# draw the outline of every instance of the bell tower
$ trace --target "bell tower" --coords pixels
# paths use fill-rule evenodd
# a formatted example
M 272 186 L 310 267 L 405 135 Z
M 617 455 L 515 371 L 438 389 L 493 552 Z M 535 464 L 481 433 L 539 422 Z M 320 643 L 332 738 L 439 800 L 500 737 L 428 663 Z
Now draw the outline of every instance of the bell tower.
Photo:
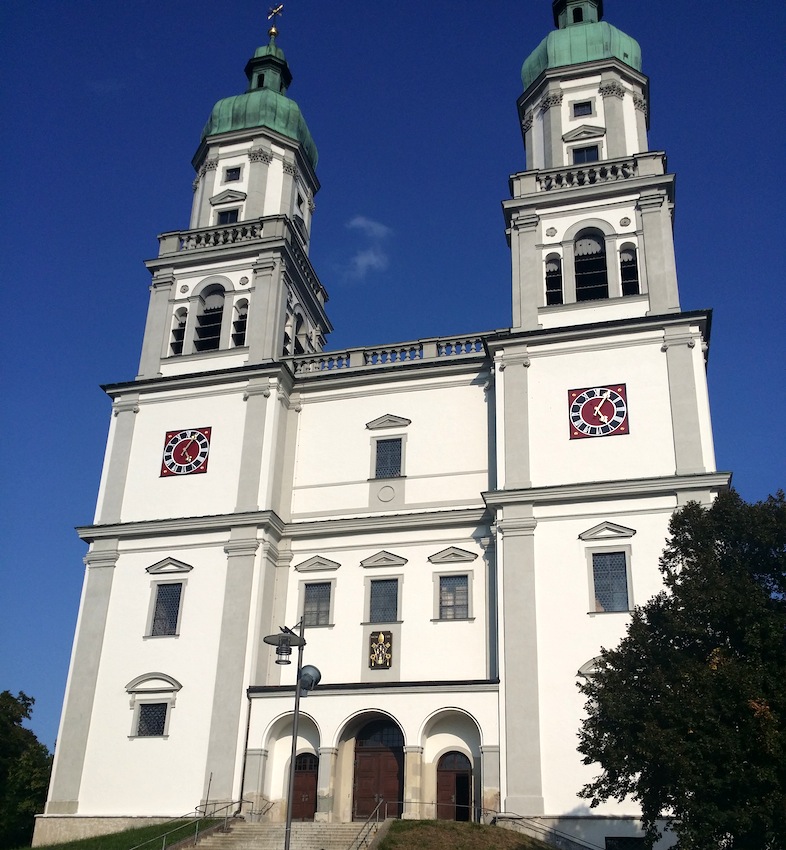
M 511 199 L 504 204 L 513 268 L 513 328 L 529 330 L 678 312 L 679 304 L 673 242 L 674 176 L 667 173 L 665 153 L 649 151 L 647 139 L 649 80 L 642 72 L 641 49 L 635 40 L 604 20 L 602 0 L 554 0 L 552 6 L 555 28 L 525 60 L 522 70 L 523 93 L 517 103 L 528 169 L 510 177 Z
M 283 356 L 321 351 L 332 327 L 325 312 L 327 294 L 308 258 L 314 198 L 320 187 L 316 174 L 318 151 L 298 105 L 287 94 L 293 76 L 277 40 L 278 30 L 271 26 L 268 43 L 258 48 L 245 67 L 248 87 L 244 93 L 222 99 L 213 107 L 192 162 L 196 173 L 189 229 L 161 234 L 158 257 L 145 263 L 153 277 L 139 372 L 140 379 L 270 362 Z

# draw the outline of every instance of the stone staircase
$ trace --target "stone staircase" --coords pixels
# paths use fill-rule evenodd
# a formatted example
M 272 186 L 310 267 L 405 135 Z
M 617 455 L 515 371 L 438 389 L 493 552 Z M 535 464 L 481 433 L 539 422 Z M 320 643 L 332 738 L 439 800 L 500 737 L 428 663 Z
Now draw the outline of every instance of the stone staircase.
M 228 833 L 216 832 L 199 841 L 198 846 L 199 850 L 280 850 L 284 847 L 285 829 L 284 824 L 254 824 L 238 820 L 230 821 Z M 313 823 L 294 823 L 292 829 L 290 845 L 292 850 L 348 850 L 351 846 L 354 850 L 358 846 L 354 843 L 363 827 L 363 823 L 337 824 Z M 375 837 L 375 830 L 373 826 L 359 850 L 365 850 Z

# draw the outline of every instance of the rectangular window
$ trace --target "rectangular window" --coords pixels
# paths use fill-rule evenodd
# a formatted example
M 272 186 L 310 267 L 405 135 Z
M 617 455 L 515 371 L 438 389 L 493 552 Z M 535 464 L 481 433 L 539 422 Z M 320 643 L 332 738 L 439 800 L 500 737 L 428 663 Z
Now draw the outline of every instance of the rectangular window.
M 239 219 L 239 209 L 234 209 L 219 211 L 217 217 L 217 225 L 223 225 L 237 223 Z
M 304 590 L 304 606 L 303 610 L 304 624 L 308 626 L 315 626 L 330 625 L 331 582 L 316 583 L 306 584 Z
M 235 182 L 241 180 L 241 169 L 238 165 L 238 167 L 230 167 L 225 169 L 224 176 L 224 182 Z
M 596 552 L 592 554 L 592 561 L 594 596 L 594 612 L 629 611 L 629 602 L 626 553 L 621 552 Z
M 370 588 L 369 621 L 374 623 L 385 622 L 396 622 L 398 618 L 398 579 L 380 579 L 371 581 Z
M 143 703 L 139 705 L 138 719 L 136 733 L 137 737 L 160 737 L 165 735 L 167 712 L 169 704 L 166 702 L 161 703 Z
M 391 439 L 381 439 L 376 441 L 376 453 L 375 478 L 392 478 L 401 476 L 402 446 L 402 438 L 393 438 Z
M 574 148 L 572 152 L 574 164 L 584 164 L 599 161 L 599 149 L 598 145 L 579 148 Z
M 165 636 L 178 634 L 178 624 L 183 583 L 163 583 L 156 585 L 156 595 L 150 634 L 152 636 Z
M 439 620 L 468 619 L 469 613 L 468 575 L 451 575 L 439 577 Z
M 573 104 L 573 117 L 575 118 L 587 116 L 591 116 L 593 114 L 592 101 L 585 101 L 583 102 L 577 102 Z

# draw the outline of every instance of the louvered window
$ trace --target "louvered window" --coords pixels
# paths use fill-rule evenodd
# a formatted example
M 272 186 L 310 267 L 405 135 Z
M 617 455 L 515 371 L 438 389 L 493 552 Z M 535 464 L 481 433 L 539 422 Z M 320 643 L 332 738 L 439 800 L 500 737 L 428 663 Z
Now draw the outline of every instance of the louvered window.
M 587 230 L 580 233 L 574 243 L 575 256 L 576 300 L 580 302 L 608 298 L 608 282 L 605 243 L 605 237 L 601 231 L 593 230 Z
M 232 328 L 232 341 L 233 347 L 243 347 L 246 343 L 247 318 L 248 310 L 248 302 L 242 301 L 237 305 Z
M 638 295 L 640 291 L 639 274 L 637 256 L 637 248 L 633 245 L 627 244 L 622 246 L 620 253 L 620 263 L 622 287 L 622 292 L 623 296 Z
M 563 290 L 562 261 L 558 254 L 552 254 L 547 257 L 546 262 L 546 304 L 550 306 L 563 304 Z
M 185 331 L 187 319 L 187 309 L 181 308 L 176 311 L 174 318 L 171 337 L 170 347 L 172 355 L 178 355 L 182 354 L 183 348 Z
M 224 291 L 219 288 L 210 291 L 204 295 L 200 312 L 197 316 L 194 346 L 197 352 L 217 350 L 220 344 L 224 305 Z

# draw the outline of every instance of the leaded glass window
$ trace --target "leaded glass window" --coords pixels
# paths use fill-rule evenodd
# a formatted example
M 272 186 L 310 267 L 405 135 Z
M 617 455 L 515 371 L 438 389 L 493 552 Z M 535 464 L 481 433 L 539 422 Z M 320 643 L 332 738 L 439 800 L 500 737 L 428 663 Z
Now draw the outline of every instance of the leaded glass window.
M 142 737 L 159 737 L 164 735 L 168 707 L 168 703 L 144 703 L 140 704 L 138 717 L 137 736 Z
M 151 632 L 151 636 L 164 636 L 177 634 L 178 619 L 179 615 L 183 583 L 163 583 L 156 586 L 156 597 Z
M 370 607 L 369 622 L 393 622 L 398 620 L 398 579 L 371 580 L 370 593 Z
M 469 618 L 468 575 L 456 575 L 454 576 L 440 576 L 439 620 L 465 619 Z
M 305 585 L 304 598 L 304 622 L 306 626 L 313 626 L 328 625 L 330 621 L 331 582 L 313 583 Z
M 620 611 L 629 611 L 626 556 L 624 552 L 592 553 L 595 606 L 595 611 L 599 612 Z
M 375 478 L 392 478 L 401 476 L 402 444 L 402 438 L 393 438 L 391 439 L 381 439 L 376 441 L 376 455 Z

